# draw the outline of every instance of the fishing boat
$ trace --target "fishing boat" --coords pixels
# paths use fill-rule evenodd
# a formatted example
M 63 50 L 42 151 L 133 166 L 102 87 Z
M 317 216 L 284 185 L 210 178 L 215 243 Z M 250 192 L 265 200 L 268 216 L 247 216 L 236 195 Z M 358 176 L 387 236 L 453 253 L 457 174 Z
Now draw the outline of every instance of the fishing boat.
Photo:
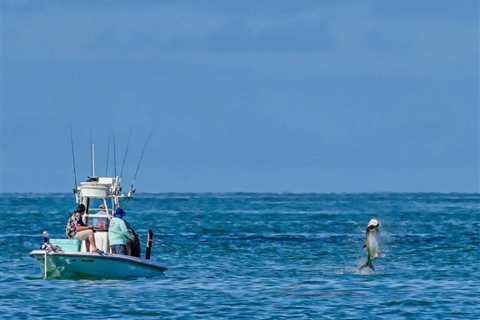
M 132 184 L 126 194 L 121 194 L 121 176 L 95 176 L 94 144 L 92 146 L 92 175 L 88 177 L 86 181 L 82 182 L 74 188 L 75 201 L 77 205 L 83 204 L 86 210 L 82 218 L 86 224 L 93 226 L 95 242 L 99 252 L 89 252 L 86 241 L 82 241 L 74 239 L 50 239 L 47 231 L 43 231 L 43 244 L 40 249 L 31 251 L 30 255 L 39 262 L 44 278 L 98 278 L 102 279 L 150 277 L 157 276 L 163 273 L 167 268 L 150 260 L 153 236 L 153 232 L 149 230 L 147 236 L 145 258 L 140 258 L 140 250 L 137 236 L 137 246 L 130 249 L 130 255 L 111 254 L 109 249 L 108 228 L 116 208 L 120 208 L 120 202 L 127 199 L 132 199 L 135 192 Z M 130 230 L 136 235 L 134 229 Z

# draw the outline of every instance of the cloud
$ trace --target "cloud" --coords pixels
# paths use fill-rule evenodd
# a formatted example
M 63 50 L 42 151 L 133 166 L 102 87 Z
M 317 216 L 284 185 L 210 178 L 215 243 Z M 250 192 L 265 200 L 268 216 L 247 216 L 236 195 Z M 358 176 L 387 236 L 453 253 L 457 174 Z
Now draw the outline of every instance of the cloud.
M 277 15 L 271 12 L 249 13 L 224 12 L 167 3 L 163 5 L 151 4 L 147 6 L 131 7 L 124 6 L 98 9 L 85 7 L 79 10 L 68 5 L 25 10 L 9 10 L 4 14 L 3 39 L 8 46 L 7 57 L 16 58 L 77 59 L 102 57 L 157 56 L 162 53 L 186 51 L 231 52 L 300 52 L 321 51 L 330 48 L 335 44 L 327 24 L 321 15 L 309 15 L 304 12 Z
M 418 5 L 419 13 L 409 14 L 410 5 L 387 5 L 376 1 L 361 3 L 356 2 L 322 3 L 306 1 L 296 5 L 281 3 L 275 6 L 268 2 L 249 6 L 217 2 L 201 5 L 197 2 L 142 2 L 141 6 L 125 0 L 115 5 L 108 1 L 77 3 L 54 2 L 48 7 L 45 2 L 27 1 L 3 11 L 2 38 L 4 63 L 10 60 L 75 61 L 89 61 L 94 64 L 103 61 L 126 61 L 156 64 L 166 62 L 204 64 L 226 69 L 242 69 L 256 67 L 259 74 L 286 76 L 301 73 L 304 77 L 333 76 L 360 77 L 364 76 L 433 78 L 452 77 L 473 77 L 478 66 L 478 21 L 467 20 L 461 23 L 444 16 L 448 8 L 441 5 L 430 12 L 427 5 Z M 401 6 L 399 13 L 394 16 L 394 8 Z M 464 14 L 466 10 L 454 9 Z

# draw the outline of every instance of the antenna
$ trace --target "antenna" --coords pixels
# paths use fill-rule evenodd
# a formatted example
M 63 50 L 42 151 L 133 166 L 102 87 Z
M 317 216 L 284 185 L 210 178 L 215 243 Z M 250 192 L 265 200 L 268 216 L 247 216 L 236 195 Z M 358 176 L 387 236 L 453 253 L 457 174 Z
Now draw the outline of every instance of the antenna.
M 115 135 L 113 135 L 113 154 L 114 170 L 114 174 L 115 178 L 117 176 L 116 171 L 116 146 Z
M 95 174 L 95 146 L 92 142 L 91 147 L 91 153 L 92 169 L 92 177 L 93 177 L 97 176 Z
M 71 144 L 72 162 L 73 166 L 74 180 L 75 186 L 74 193 L 76 193 L 77 189 L 77 176 L 76 169 L 75 156 L 74 149 L 73 132 L 72 127 L 70 127 L 70 140 Z

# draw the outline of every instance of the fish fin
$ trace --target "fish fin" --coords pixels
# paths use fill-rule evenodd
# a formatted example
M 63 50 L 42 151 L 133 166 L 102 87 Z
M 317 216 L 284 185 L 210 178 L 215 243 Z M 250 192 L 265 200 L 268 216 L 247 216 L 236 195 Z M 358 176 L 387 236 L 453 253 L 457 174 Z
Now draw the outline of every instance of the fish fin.
M 371 270 L 375 271 L 375 269 L 373 265 L 372 261 L 369 261 L 368 265 L 371 269 Z

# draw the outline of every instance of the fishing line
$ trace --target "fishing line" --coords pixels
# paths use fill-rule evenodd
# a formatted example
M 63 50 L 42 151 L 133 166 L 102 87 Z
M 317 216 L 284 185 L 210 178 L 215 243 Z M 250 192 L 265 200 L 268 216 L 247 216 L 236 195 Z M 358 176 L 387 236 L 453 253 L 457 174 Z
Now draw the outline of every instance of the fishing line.
M 133 180 L 131 185 L 133 186 L 136 180 L 140 167 L 141 163 L 143 159 L 146 148 L 153 134 L 153 129 L 148 136 L 143 146 L 138 163 L 137 164 L 137 165 Z
M 128 137 L 127 144 L 123 158 L 122 163 L 120 174 L 120 177 L 124 176 L 123 175 L 123 171 L 125 164 L 128 152 L 132 134 L 132 129 L 130 129 L 129 135 Z

